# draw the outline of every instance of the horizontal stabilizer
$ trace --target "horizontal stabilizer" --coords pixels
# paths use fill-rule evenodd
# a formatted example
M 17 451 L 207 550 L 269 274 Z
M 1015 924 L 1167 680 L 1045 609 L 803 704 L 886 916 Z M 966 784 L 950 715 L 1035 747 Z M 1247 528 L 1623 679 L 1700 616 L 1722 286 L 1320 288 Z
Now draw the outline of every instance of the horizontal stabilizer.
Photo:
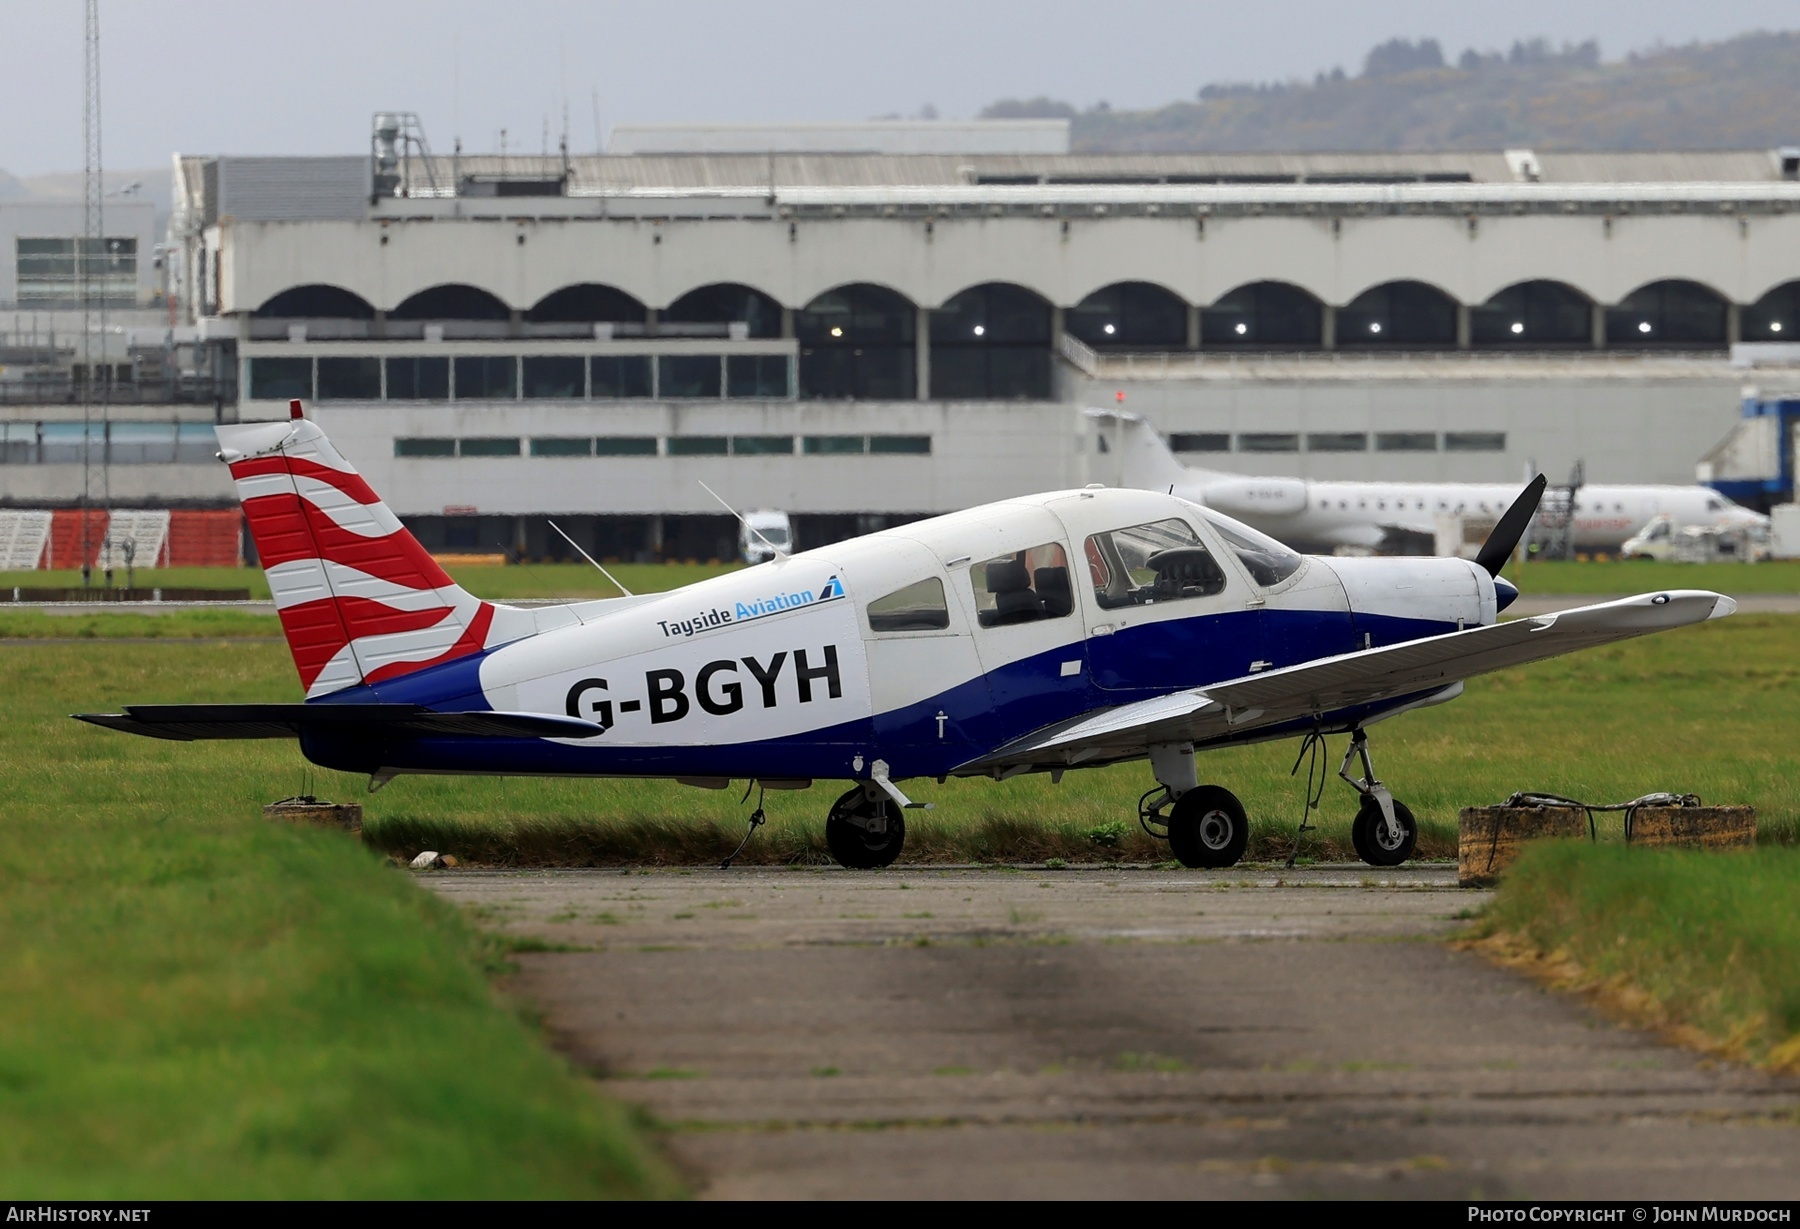
M 350 730 L 370 734 L 403 737 L 448 736 L 500 738 L 590 738 L 604 733 L 604 727 L 581 719 L 545 714 L 485 711 L 441 712 L 412 704 L 348 704 L 288 703 L 262 704 L 131 705 L 119 714 L 74 714 L 76 719 L 124 732 L 171 740 L 295 738 L 304 728 Z

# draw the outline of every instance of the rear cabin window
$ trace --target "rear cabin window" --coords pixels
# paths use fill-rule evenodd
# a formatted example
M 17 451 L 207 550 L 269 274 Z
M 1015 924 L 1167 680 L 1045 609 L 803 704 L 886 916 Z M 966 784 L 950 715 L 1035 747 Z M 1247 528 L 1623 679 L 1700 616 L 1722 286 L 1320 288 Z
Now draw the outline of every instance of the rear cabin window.
M 944 588 L 940 578 L 932 577 L 912 584 L 872 601 L 868 606 L 867 615 L 871 630 L 877 632 L 893 632 L 943 630 L 949 627 L 949 616 Z
M 1066 552 L 1060 544 L 1050 543 L 975 563 L 969 571 L 981 627 L 990 627 L 1064 617 L 1073 612 L 1073 599 Z
M 1083 549 L 1098 606 L 1113 609 L 1212 595 L 1222 592 L 1227 582 L 1223 571 L 1189 524 L 1173 518 L 1090 536 Z

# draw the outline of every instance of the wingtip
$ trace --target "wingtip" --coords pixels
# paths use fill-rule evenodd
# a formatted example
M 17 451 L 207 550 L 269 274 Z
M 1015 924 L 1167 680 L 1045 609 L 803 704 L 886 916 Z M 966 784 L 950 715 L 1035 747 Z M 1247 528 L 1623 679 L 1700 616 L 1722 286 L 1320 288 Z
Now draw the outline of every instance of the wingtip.
M 1707 616 L 1709 620 L 1727 617 L 1733 614 L 1737 611 L 1739 604 L 1736 599 L 1721 594 L 1717 599 L 1711 612 Z

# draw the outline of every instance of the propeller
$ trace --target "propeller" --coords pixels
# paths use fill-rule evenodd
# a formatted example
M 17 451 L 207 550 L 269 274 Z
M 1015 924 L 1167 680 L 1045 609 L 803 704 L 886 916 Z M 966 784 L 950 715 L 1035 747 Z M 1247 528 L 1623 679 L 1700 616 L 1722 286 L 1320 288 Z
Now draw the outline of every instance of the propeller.
M 1547 478 L 1540 472 L 1526 487 L 1501 517 L 1476 556 L 1475 562 L 1489 572 L 1490 576 L 1497 577 L 1523 535 L 1536 511 L 1547 484 Z

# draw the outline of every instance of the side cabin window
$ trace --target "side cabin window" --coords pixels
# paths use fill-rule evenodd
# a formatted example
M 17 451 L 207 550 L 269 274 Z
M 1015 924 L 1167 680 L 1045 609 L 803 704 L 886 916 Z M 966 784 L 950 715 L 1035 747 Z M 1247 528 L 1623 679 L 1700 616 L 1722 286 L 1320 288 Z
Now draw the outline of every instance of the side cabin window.
M 931 577 L 906 586 L 871 602 L 866 610 L 869 626 L 873 632 L 897 632 L 946 630 L 949 626 L 948 606 L 942 581 L 936 577 Z
M 1218 594 L 1226 587 L 1225 573 L 1188 523 L 1173 518 L 1090 536 L 1083 548 L 1098 605 L 1106 610 Z
M 969 570 L 978 612 L 978 622 L 983 628 L 1069 616 L 1074 606 L 1066 552 L 1060 544 L 1053 542 L 976 563 Z

